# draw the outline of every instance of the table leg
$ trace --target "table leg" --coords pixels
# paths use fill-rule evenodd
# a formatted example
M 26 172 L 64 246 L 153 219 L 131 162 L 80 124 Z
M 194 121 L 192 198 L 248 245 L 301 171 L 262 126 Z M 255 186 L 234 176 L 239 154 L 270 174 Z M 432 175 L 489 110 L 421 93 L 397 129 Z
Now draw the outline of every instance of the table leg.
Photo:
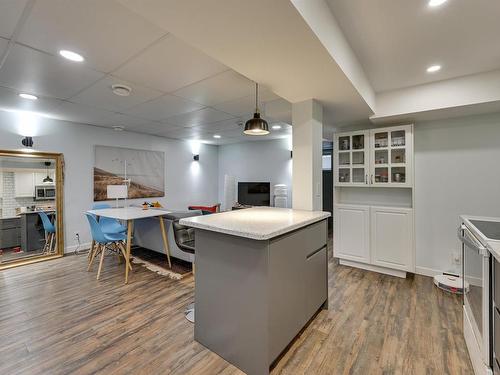
M 127 234 L 126 255 L 126 260 L 125 258 L 126 263 L 125 280 L 125 284 L 129 283 L 128 282 L 129 266 L 130 261 L 131 245 L 132 238 L 133 224 L 133 220 L 128 220 L 127 223 Z
M 160 222 L 160 226 L 162 234 L 164 249 L 166 253 L 169 266 L 170 270 L 172 268 L 171 264 L 170 253 L 168 244 L 168 240 L 165 228 L 165 225 L 164 220 L 162 216 L 159 217 Z

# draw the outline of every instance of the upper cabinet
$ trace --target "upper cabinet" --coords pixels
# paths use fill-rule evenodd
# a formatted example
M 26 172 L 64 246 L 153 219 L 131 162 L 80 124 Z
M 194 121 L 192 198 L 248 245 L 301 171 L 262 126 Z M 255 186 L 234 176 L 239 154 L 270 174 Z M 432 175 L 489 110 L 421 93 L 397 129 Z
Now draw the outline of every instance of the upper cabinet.
M 369 131 L 361 131 L 357 132 L 341 133 L 336 135 L 335 142 L 335 153 L 334 164 L 336 185 L 345 186 L 363 186 L 368 183 L 369 171 Z
M 406 187 L 413 187 L 413 125 L 408 125 L 335 134 L 335 186 Z
M 33 198 L 35 194 L 35 180 L 33 172 L 14 172 L 14 183 L 15 197 L 29 197 Z

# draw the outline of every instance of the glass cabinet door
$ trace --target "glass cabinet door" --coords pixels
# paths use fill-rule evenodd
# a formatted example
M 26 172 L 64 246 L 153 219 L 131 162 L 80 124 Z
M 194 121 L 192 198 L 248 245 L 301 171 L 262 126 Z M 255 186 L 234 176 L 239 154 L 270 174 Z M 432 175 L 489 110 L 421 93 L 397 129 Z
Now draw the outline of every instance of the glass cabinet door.
M 336 138 L 336 158 L 335 162 L 336 168 L 335 185 L 368 185 L 368 155 L 367 151 L 369 146 L 369 132 L 362 131 L 360 132 L 355 132 L 339 134 Z
M 372 154 L 371 173 L 370 177 L 372 185 L 410 186 L 411 182 L 409 177 L 411 172 L 410 167 L 407 162 L 409 156 L 412 151 L 410 149 L 411 141 L 411 126 L 396 127 L 380 129 L 375 129 L 371 130 Z

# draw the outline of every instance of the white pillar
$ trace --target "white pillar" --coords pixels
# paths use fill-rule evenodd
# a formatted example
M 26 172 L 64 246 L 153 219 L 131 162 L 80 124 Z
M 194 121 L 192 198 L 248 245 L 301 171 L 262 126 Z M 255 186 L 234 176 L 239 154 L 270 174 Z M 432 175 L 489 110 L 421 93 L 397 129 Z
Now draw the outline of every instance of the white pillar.
M 292 104 L 293 163 L 292 182 L 292 207 L 295 209 L 314 210 L 322 210 L 322 147 L 323 107 L 316 101 L 312 99 L 297 103 Z

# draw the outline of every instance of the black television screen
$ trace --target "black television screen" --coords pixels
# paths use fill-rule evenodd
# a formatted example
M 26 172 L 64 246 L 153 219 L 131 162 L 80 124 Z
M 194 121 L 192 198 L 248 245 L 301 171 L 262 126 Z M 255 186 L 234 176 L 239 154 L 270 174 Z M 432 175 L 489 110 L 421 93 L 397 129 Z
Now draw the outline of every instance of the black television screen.
M 238 203 L 243 205 L 260 206 L 270 206 L 270 182 L 238 182 Z

